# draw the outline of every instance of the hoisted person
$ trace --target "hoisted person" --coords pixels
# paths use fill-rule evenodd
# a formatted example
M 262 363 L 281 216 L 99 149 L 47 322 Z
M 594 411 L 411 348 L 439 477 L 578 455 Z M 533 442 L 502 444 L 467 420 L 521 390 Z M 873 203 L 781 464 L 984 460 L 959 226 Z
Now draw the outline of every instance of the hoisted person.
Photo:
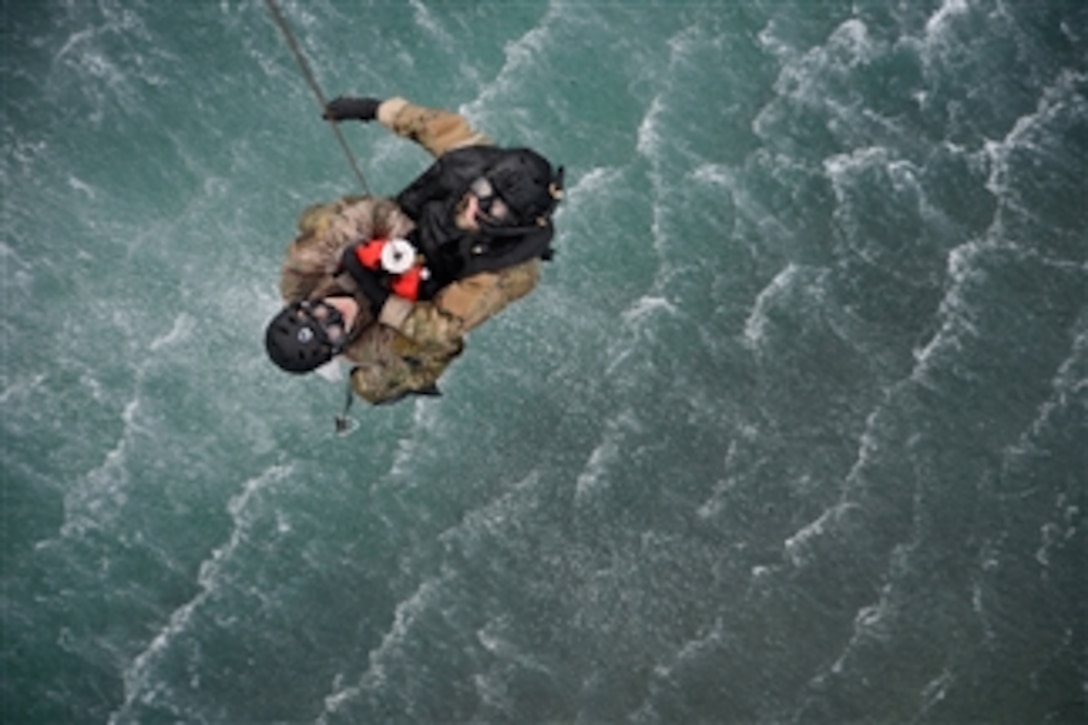
M 466 334 L 536 287 L 540 260 L 551 257 L 552 216 L 563 194 L 563 172 L 531 149 L 501 149 L 455 112 L 418 106 L 402 98 L 378 99 L 340 97 L 327 104 L 323 116 L 330 120 L 378 121 L 398 135 L 415 141 L 437 158 L 430 167 L 392 200 L 372 196 L 350 197 L 308 208 L 300 217 L 299 234 L 289 247 L 279 284 L 286 306 L 266 327 L 266 350 L 280 368 L 293 373 L 308 373 L 341 356 L 354 364 L 348 383 L 355 394 L 376 405 L 414 394 L 436 395 L 438 378 L 463 349 Z

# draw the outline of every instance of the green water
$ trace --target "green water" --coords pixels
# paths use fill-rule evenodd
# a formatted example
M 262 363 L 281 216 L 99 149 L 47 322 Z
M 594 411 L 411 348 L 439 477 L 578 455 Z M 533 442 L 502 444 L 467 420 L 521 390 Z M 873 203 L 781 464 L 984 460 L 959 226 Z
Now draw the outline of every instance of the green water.
M 263 2 L 3 1 L 0 12 L 2 230 L 3 712 L 5 722 L 1076 722 L 1085 720 L 1088 420 L 1088 222 L 1082 207 L 1088 159 L 1088 15 L 1082 2 L 576 2 L 281 2 L 324 94 L 399 95 L 460 110 L 503 144 L 533 146 L 567 168 L 569 194 L 557 218 L 557 255 L 534 294 L 476 332 L 442 382 L 444 398 L 352 411 L 360 427 L 346 439 L 332 433 L 343 389 L 320 379 L 285 377 L 263 358 L 263 326 L 278 307 L 276 284 L 283 251 L 306 204 L 358 192 L 357 182 Z M 374 192 L 394 194 L 428 164 L 424 153 L 379 128 L 348 123 L 342 128 Z

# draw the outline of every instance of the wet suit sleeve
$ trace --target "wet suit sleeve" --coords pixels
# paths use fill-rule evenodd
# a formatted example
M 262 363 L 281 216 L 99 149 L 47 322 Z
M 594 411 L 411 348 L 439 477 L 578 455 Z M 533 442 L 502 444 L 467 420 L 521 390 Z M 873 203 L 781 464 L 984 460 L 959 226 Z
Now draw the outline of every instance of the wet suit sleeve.
M 479 145 L 493 145 L 492 141 L 483 133 L 474 129 L 462 115 L 443 109 L 418 106 L 401 97 L 395 97 L 382 102 L 378 109 L 377 117 L 380 123 L 399 136 L 413 140 L 434 156 L 438 157 L 455 148 Z

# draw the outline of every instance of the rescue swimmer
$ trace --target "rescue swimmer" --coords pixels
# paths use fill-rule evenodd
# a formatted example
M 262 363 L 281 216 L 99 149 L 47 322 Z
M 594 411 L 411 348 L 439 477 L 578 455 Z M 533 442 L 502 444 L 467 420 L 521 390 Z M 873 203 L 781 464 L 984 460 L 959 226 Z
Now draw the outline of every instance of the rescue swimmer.
M 279 286 L 286 305 L 267 326 L 265 339 L 268 356 L 283 370 L 300 375 L 316 370 L 340 356 L 354 364 L 349 377 L 350 390 L 372 404 L 389 403 L 414 394 L 439 395 L 436 383 L 448 365 L 463 351 L 465 335 L 514 301 L 530 293 L 539 280 L 539 261 L 551 258 L 552 216 L 563 195 L 563 170 L 530 148 L 499 148 L 457 112 L 420 106 L 399 97 L 387 99 L 340 97 L 327 104 L 323 116 L 330 120 L 377 121 L 397 135 L 415 141 L 436 158 L 430 167 L 392 200 L 373 196 L 351 196 L 305 209 L 299 220 L 299 234 L 288 248 Z

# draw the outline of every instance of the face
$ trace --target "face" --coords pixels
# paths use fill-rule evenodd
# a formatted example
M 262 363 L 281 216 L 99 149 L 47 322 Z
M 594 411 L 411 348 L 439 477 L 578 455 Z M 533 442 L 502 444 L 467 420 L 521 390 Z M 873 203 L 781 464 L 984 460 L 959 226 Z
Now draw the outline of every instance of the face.
M 342 322 L 339 326 L 340 327 L 339 334 L 346 335 L 352 328 L 358 315 L 359 307 L 358 303 L 352 298 L 348 297 L 329 297 L 321 301 L 338 312 L 339 312 Z M 331 337 L 333 333 L 331 328 L 326 328 Z
M 501 197 L 494 190 L 490 182 L 485 177 L 480 177 L 470 185 L 470 189 L 463 197 L 457 208 L 456 224 L 459 228 L 471 231 L 478 231 L 484 223 L 496 226 L 511 224 L 513 216 L 509 208 Z
M 306 303 L 300 312 L 303 316 L 311 318 L 324 332 L 335 354 L 341 351 L 346 344 L 349 331 L 358 313 L 358 305 L 351 298 L 341 298 L 333 297 Z

